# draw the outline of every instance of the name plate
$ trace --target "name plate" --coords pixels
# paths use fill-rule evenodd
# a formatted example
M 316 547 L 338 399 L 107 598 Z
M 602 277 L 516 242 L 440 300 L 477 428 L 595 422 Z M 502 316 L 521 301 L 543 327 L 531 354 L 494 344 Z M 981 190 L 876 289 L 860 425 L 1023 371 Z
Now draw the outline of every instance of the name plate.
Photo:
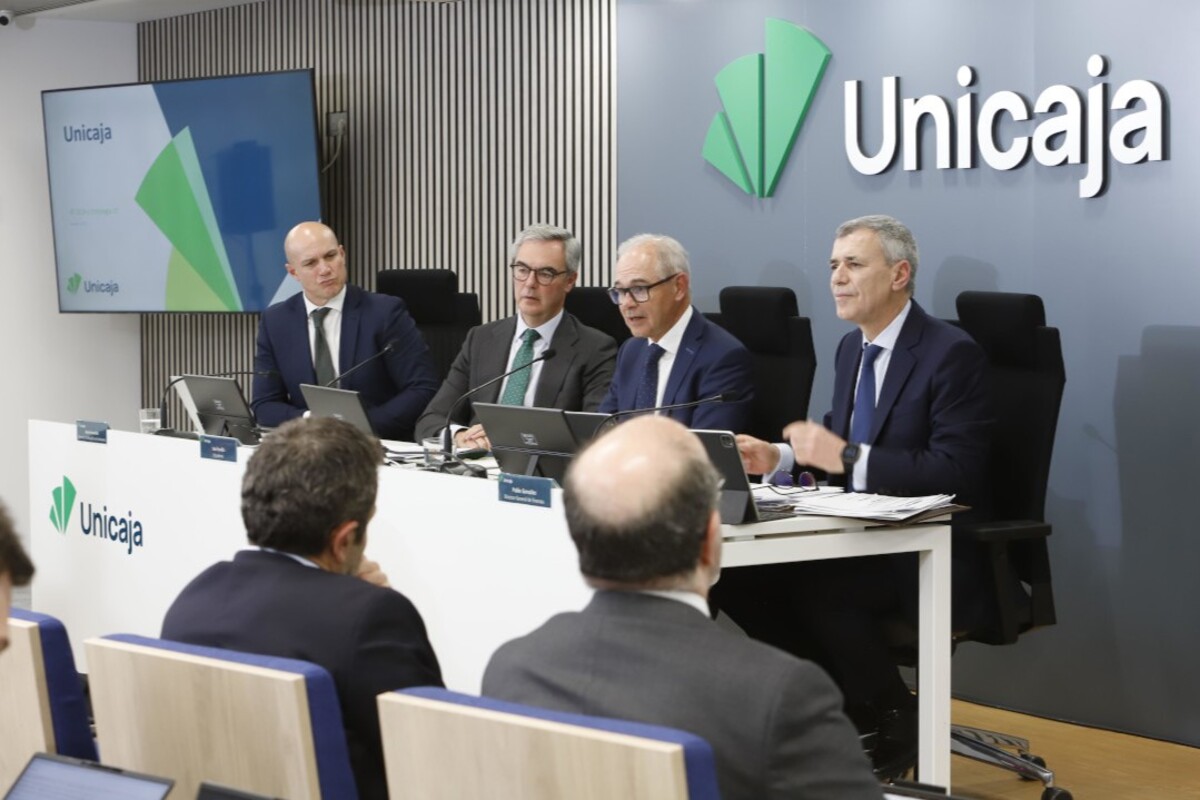
M 76 424 L 77 440 L 83 442 L 89 442 L 106 444 L 109 427 L 107 422 L 77 420 Z
M 200 453 L 202 458 L 230 462 L 236 462 L 239 443 L 237 438 L 203 435 L 200 438 Z
M 501 473 L 498 483 L 500 501 L 549 508 L 551 504 L 552 492 L 555 482 L 549 478 Z

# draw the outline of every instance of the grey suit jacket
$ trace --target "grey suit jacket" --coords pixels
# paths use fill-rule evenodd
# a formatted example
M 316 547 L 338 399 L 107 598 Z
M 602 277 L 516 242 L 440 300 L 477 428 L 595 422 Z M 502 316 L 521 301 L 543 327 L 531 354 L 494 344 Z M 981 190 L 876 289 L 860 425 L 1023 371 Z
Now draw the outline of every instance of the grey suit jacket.
M 483 695 L 552 709 L 669 726 L 701 736 L 713 747 L 722 800 L 773 798 L 849 800 L 882 797 L 853 727 L 841 711 L 842 697 L 832 681 L 819 667 L 754 640 L 724 630 L 697 610 L 677 601 L 634 592 L 599 591 L 583 612 L 558 614 L 533 633 L 503 645 L 491 658 L 483 679 Z
M 606 334 L 582 324 L 572 314 L 565 313 L 550 343 L 557 354 L 543 364 L 534 395 L 534 406 L 577 411 L 595 411 L 607 392 L 614 370 L 617 348 L 615 341 Z M 509 369 L 509 353 L 516 330 L 516 316 L 471 328 L 442 385 L 417 422 L 416 435 L 418 440 L 436 435 L 444 426 L 453 403 L 469 390 L 497 377 Z M 502 382 L 498 382 L 459 404 L 451 420 L 453 424 L 468 425 L 477 422 L 472 401 L 497 403 Z

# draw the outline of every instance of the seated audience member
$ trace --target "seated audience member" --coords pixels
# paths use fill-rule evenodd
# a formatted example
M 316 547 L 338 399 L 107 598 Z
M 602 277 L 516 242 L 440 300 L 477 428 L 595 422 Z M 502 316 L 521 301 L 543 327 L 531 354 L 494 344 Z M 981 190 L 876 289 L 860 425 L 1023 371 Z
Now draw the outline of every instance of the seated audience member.
M 691 428 L 744 431 L 749 427 L 753 387 L 751 355 L 735 337 L 711 321 L 691 305 L 689 256 L 679 242 L 667 236 L 641 234 L 624 241 L 618 250 L 612 298 L 617 303 L 633 337 L 621 345 L 611 386 L 598 411 L 608 414 L 696 401 L 724 394 L 731 396 L 723 402 L 709 402 L 688 408 L 662 412 Z
M 12 597 L 12 588 L 24 586 L 30 582 L 34 573 L 34 566 L 22 546 L 4 506 L 0 503 L 0 653 L 8 647 L 8 620 Z
M 260 424 L 274 427 L 306 413 L 307 409 L 300 384 L 324 385 L 391 346 L 391 350 L 345 378 L 337 387 L 360 392 L 375 434 L 383 438 L 412 440 L 414 423 L 438 387 L 427 345 L 400 298 L 372 293 L 347 284 L 345 252 L 332 229 L 318 222 L 304 222 L 291 229 L 284 243 L 287 272 L 300 283 L 303 291 L 263 311 L 257 338 L 252 408 Z
M 333 677 L 341 704 L 351 761 L 361 798 L 387 797 L 376 698 L 380 692 L 417 685 L 442 685 L 440 670 L 419 612 L 406 597 L 390 588 L 377 565 L 364 559 L 368 524 L 374 512 L 381 451 L 379 441 L 332 417 L 289 421 L 267 438 L 249 460 L 242 484 L 242 515 L 252 548 L 238 552 L 232 560 L 209 567 L 184 588 L 165 616 L 161 637 L 187 643 L 308 661 L 326 668 Z
M 805 466 L 817 467 L 856 491 L 905 496 L 949 493 L 985 518 L 988 503 L 986 473 L 991 430 L 985 353 L 966 332 L 927 314 L 912 298 L 918 258 L 916 241 L 906 225 L 888 216 L 867 216 L 845 222 L 837 229 L 830 259 L 831 289 L 838 317 L 857 326 L 837 346 L 832 410 L 821 424 L 805 421 L 792 422 L 783 432 L 787 443 L 771 444 L 743 435 L 737 439 L 747 471 L 765 474 Z M 901 773 L 916 761 L 916 702 L 900 675 L 889 646 L 888 621 L 903 615 L 916 622 L 916 559 L 910 554 L 747 568 L 728 571 L 718 591 L 721 607 L 751 635 L 814 660 L 830 673 L 846 697 L 847 709 L 862 729 L 880 731 L 874 757 L 877 771 L 885 777 Z M 955 537 L 953 551 L 954 627 L 969 628 L 987 614 L 979 588 L 987 580 L 983 559 L 971 541 Z
M 705 598 L 720 569 L 721 527 L 716 505 L 720 481 L 700 442 L 677 422 L 646 416 L 618 426 L 585 449 L 568 471 L 564 494 L 566 516 L 585 580 L 598 591 L 583 612 L 558 614 L 532 633 L 503 645 L 493 656 L 483 678 L 484 695 L 552 709 L 670 726 L 705 738 L 714 750 L 721 795 L 725 800 L 881 798 L 881 793 L 852 726 L 841 710 L 842 698 L 832 681 L 815 665 L 717 626 L 709 616 Z
M 471 329 L 442 386 L 417 423 L 417 439 L 432 437 L 442 431 L 452 407 L 466 392 L 543 355 L 551 347 L 556 355 L 485 389 L 455 406 L 451 422 L 456 447 L 490 449 L 489 439 L 473 411 L 473 401 L 595 412 L 609 387 L 615 362 L 616 344 L 610 336 L 584 325 L 564 310 L 565 299 L 577 280 L 581 251 L 578 240 L 564 228 L 539 224 L 523 229 L 510 246 L 508 269 L 512 279 L 517 315 Z

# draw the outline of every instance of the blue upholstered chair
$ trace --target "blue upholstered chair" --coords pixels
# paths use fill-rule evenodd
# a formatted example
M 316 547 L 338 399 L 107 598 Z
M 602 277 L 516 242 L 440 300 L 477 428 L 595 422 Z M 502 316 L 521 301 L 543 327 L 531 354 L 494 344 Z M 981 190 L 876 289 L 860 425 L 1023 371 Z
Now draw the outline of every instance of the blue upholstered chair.
M 357 798 L 340 707 L 332 677 L 325 669 L 304 661 L 255 655 L 120 633 L 86 641 L 92 695 L 101 753 L 106 764 L 174 778 L 179 796 L 194 797 L 202 780 L 272 796 L 295 798 Z
M 379 695 L 379 707 L 390 795 L 467 800 L 475 798 L 512 797 L 534 800 L 576 796 L 625 800 L 715 800 L 719 798 L 713 751 L 702 738 L 671 728 L 554 711 L 434 688 L 422 687 Z
M 8 787 L 35 752 L 46 752 L 92 760 L 97 760 L 97 751 L 90 729 L 86 700 L 83 693 L 66 630 L 61 621 L 49 615 L 14 608 L 10 613 L 10 647 L 0 660 L 0 754 L 0 791 Z

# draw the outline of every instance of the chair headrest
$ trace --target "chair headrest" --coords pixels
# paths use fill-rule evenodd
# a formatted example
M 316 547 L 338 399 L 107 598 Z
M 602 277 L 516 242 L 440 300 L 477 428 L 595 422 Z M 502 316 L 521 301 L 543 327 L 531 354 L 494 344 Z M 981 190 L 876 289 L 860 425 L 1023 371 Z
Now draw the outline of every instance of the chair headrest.
M 458 277 L 452 269 L 407 269 L 403 270 L 383 270 L 378 273 L 377 288 L 381 293 L 402 297 L 415 322 L 431 324 L 453 324 L 457 319 L 456 297 L 458 293 Z
M 1038 295 L 1000 292 L 967 291 L 959 294 L 956 303 L 959 319 L 963 327 L 986 351 L 991 362 L 997 366 L 1034 368 L 1038 363 L 1038 330 L 1045 326 L 1045 312 L 1042 299 Z
M 734 286 L 721 289 L 719 297 L 722 325 L 735 336 L 752 352 L 762 354 L 788 354 L 790 338 L 788 320 L 799 316 L 796 297 L 792 289 L 783 287 Z

